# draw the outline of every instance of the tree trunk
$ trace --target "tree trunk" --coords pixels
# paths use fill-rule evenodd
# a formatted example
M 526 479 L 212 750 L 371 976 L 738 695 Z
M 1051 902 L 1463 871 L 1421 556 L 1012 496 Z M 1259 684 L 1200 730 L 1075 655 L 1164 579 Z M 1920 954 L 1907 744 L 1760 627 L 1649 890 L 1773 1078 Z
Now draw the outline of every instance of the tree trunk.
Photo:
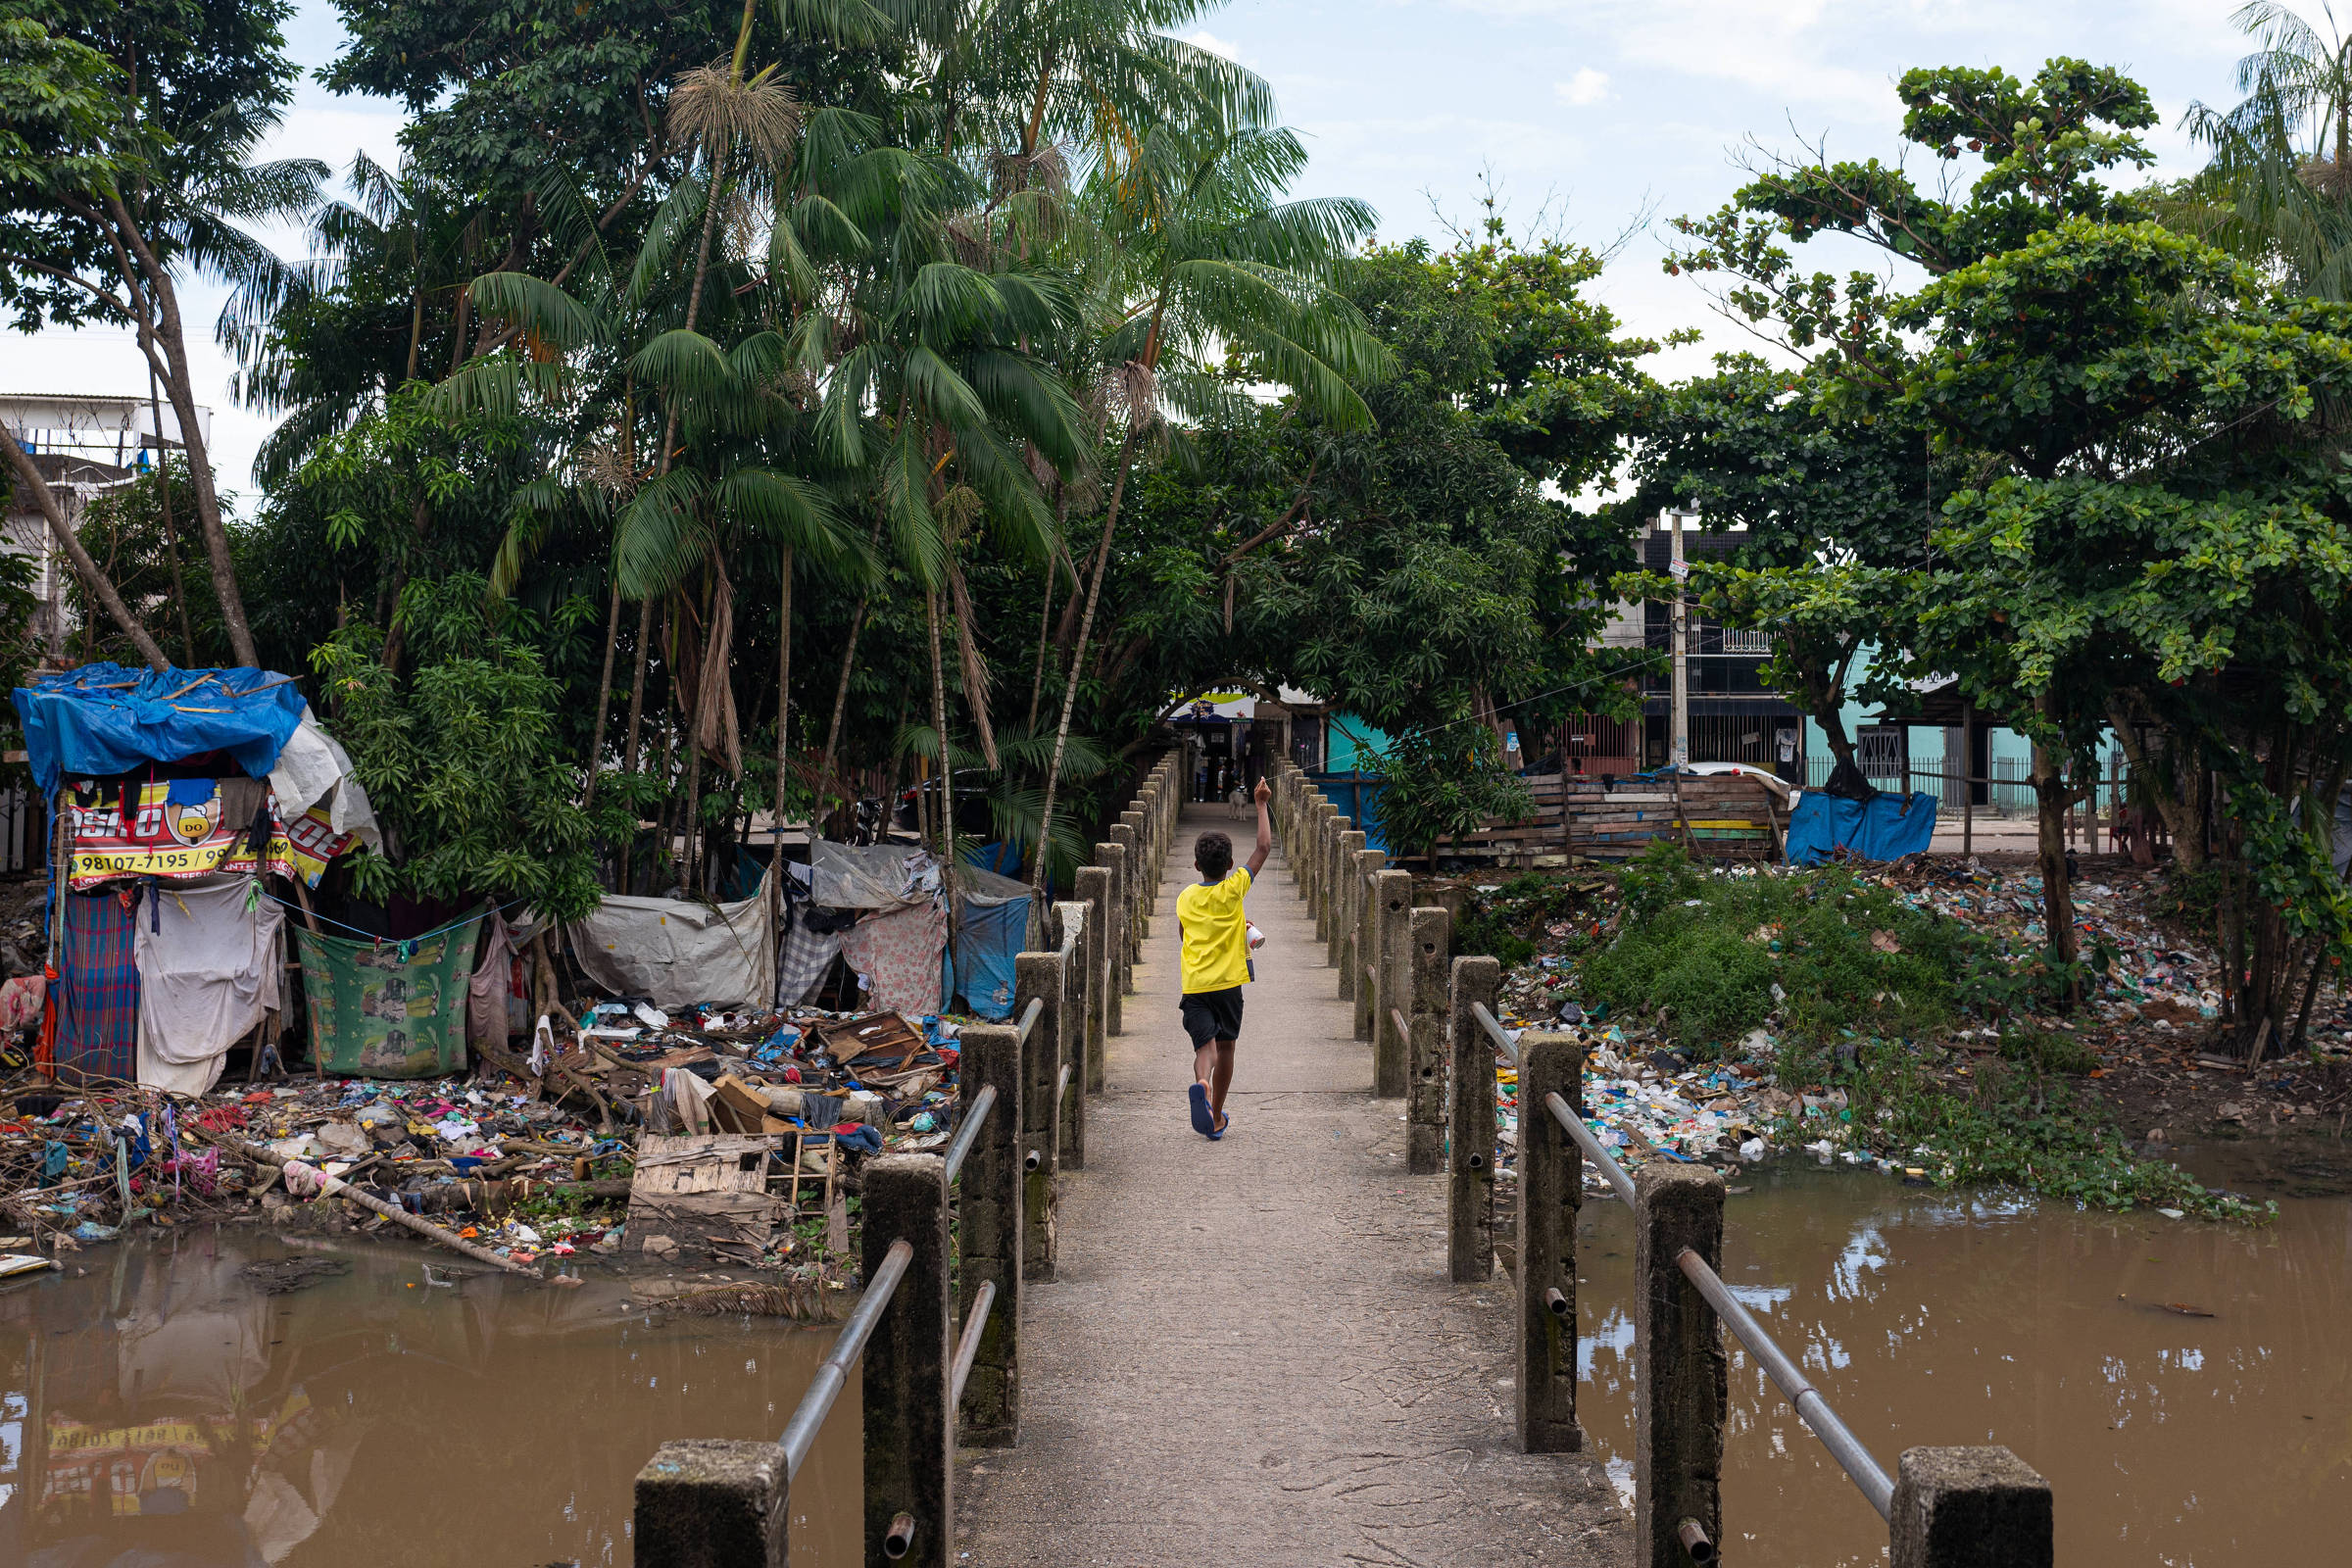
M 685 830 L 681 881 L 689 899 L 697 895 L 701 846 L 700 782 L 704 748 L 701 739 L 703 695 L 697 680 L 691 710 L 682 707 L 688 700 L 683 694 L 684 683 L 673 678 L 672 685 L 684 717 L 683 740 L 688 754 L 686 773 Z M 709 630 L 706 618 L 705 633 Z
M 818 770 L 820 789 L 831 787 L 837 747 L 844 720 L 848 691 L 857 647 L 868 607 L 868 594 L 861 594 L 853 615 L 853 620 L 843 653 L 834 704 Z M 869 532 L 869 549 L 878 544 L 884 518 L 881 508 L 877 504 L 874 522 Z
M 1859 767 L 1853 742 L 1846 732 L 1843 719 L 1843 667 L 1837 671 L 1822 671 L 1807 683 L 1811 718 L 1819 726 L 1835 760 L 1830 779 L 1824 784 L 1824 793 L 1845 799 L 1866 799 L 1876 791 Z
M 1042 604 L 1040 629 L 1033 675 L 1032 694 L 1024 726 L 1024 733 L 1034 735 L 1041 704 L 1043 678 L 1050 640 L 1055 583 L 1055 570 L 1059 558 L 1057 554 L 1049 559 Z
M 119 197 L 109 197 L 109 208 L 126 244 L 136 258 L 155 305 L 156 326 L 151 330 L 142 312 L 139 324 L 143 351 L 155 356 L 157 338 L 161 338 L 164 379 L 178 421 L 182 448 L 187 460 L 215 587 L 233 655 L 243 666 L 259 667 L 258 655 L 246 617 L 235 573 L 231 546 L 222 521 L 206 441 L 197 420 L 183 324 L 173 285 Z
M 642 601 L 634 659 L 634 674 L 627 724 L 623 764 L 624 773 L 634 776 L 638 770 L 641 724 L 656 605 L 654 598 L 650 595 Z
M 38 506 L 54 536 L 89 592 L 129 638 L 153 670 L 160 672 L 170 667 L 167 657 L 131 612 L 65 520 L 56 498 L 30 457 L 16 440 L 0 432 L 0 448 L 4 448 L 21 484 Z
M 1131 426 L 1122 443 L 1114 482 L 1108 501 L 1095 569 L 1089 585 L 1050 763 L 1037 842 L 1033 849 L 1031 928 L 1033 934 L 1043 927 L 1046 874 L 1058 783 L 1058 773 L 1065 752 L 1088 643 L 1107 569 L 1112 539 L 1137 441 L 1137 431 Z
M 612 589 L 607 631 L 598 696 L 581 803 L 582 811 L 593 806 L 601 766 L 602 749 L 606 731 L 616 651 L 621 600 L 616 581 Z
M 2069 787 L 2061 776 L 2059 755 L 2037 744 L 2033 749 L 2033 772 L 2037 801 L 2037 861 L 2043 884 L 2043 910 L 2048 954 L 2054 964 L 2071 965 L 2080 957 L 2066 858 L 2065 814 L 2071 803 Z
M 783 927 L 782 892 L 784 875 L 783 833 L 785 814 L 790 699 L 791 648 L 793 621 L 794 551 L 788 546 L 782 550 L 780 564 L 778 703 L 774 791 L 771 808 L 771 863 L 767 874 L 771 943 L 780 939 Z M 785 1000 L 779 993 L 774 1000 L 780 1005 Z
M 954 769 L 948 732 L 939 600 L 936 590 L 925 591 L 932 679 L 932 703 L 942 789 L 940 793 L 941 884 L 948 910 L 949 974 L 953 975 L 956 944 L 956 856 L 955 841 Z M 942 997 L 943 1008 L 953 997 Z
M 168 452 L 163 443 L 160 416 L 160 396 L 155 372 L 151 364 L 148 369 L 151 419 L 155 428 L 161 522 L 165 533 L 172 576 L 173 602 L 183 640 L 184 667 L 197 668 L 197 656 L 188 610 L 173 510 Z
M 2161 755 L 2141 744 L 2134 716 L 2121 702 L 2110 705 L 2108 718 L 2133 776 L 2148 781 L 2144 796 L 2153 802 L 2173 841 L 2175 866 L 2180 872 L 2194 874 L 2205 865 L 2205 798 L 2202 767 L 2180 767 L 2181 738 L 2166 730 Z

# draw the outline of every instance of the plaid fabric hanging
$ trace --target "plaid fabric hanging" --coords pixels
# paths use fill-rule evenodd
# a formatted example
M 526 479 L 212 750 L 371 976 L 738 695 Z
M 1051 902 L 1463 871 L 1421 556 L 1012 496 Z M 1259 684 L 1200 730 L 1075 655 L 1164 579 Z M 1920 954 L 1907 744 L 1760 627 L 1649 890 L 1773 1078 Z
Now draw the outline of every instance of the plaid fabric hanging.
M 136 1030 L 139 991 L 134 956 L 134 896 L 128 889 L 86 894 L 66 893 L 64 972 L 58 990 L 55 1064 L 60 1082 L 71 1084 L 99 1078 L 130 1082 L 136 1080 Z

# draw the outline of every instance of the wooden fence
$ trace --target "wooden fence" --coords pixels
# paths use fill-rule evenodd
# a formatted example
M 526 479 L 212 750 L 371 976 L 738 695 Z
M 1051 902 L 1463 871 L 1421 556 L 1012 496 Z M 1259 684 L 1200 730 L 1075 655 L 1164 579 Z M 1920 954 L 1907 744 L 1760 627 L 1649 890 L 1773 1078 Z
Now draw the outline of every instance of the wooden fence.
M 1520 825 L 1491 821 L 1480 830 L 1441 844 L 1440 855 L 1490 856 L 1505 862 L 1532 863 L 1540 858 L 1630 858 L 1640 856 L 1653 839 L 1665 837 L 1685 845 L 1695 857 L 1740 859 L 1779 858 L 1785 839 L 1788 807 L 1780 794 L 1750 775 L 1641 776 L 1605 784 L 1597 779 L 1550 774 L 1523 778 L 1537 810 L 1533 819 Z

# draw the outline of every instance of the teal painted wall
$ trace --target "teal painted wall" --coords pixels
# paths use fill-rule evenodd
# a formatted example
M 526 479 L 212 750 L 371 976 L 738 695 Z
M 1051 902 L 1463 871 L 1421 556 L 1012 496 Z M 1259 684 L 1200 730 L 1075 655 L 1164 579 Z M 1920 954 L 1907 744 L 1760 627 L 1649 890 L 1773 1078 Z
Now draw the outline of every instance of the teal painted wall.
M 1391 744 L 1391 736 L 1352 714 L 1337 713 L 1326 719 L 1326 769 L 1335 772 L 1360 771 L 1370 759 L 1385 755 Z

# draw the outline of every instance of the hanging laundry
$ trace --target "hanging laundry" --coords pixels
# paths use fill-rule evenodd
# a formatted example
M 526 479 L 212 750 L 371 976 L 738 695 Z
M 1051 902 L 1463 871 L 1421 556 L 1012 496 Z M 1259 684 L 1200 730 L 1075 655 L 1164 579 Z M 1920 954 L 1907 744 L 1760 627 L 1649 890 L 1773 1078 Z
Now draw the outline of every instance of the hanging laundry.
M 865 915 L 844 938 L 841 956 L 869 983 L 869 1003 L 873 1007 L 918 1013 L 941 1011 L 943 955 L 946 949 L 947 915 L 935 901 L 926 901 Z
M 375 1078 L 411 1078 L 442 1075 L 462 1069 L 466 1060 L 464 1032 L 469 977 L 481 921 L 471 918 L 459 927 L 418 939 L 370 943 L 351 941 L 300 929 L 296 931 L 315 1056 L 328 1073 Z
M 139 982 L 134 952 L 132 890 L 119 889 L 95 894 L 65 893 L 64 952 L 57 1001 L 56 1068 L 61 1081 L 77 1083 L 89 1077 L 130 1081 L 135 1077 Z
M 257 881 L 248 875 L 206 884 L 159 887 L 135 927 L 134 952 L 140 986 L 138 1024 L 138 1080 L 142 1085 L 193 1096 L 208 1092 L 219 1079 L 230 1046 L 256 1029 L 281 1005 L 283 906 L 258 895 Z

